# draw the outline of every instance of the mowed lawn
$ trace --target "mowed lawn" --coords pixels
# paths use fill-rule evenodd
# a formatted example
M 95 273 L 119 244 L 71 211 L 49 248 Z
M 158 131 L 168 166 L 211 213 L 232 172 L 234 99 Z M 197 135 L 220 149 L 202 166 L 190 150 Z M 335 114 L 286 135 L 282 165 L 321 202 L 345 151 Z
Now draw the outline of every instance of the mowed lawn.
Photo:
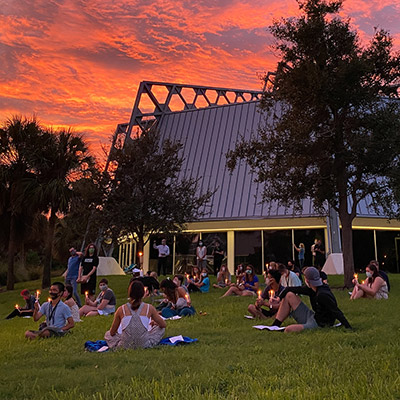
M 252 328 L 254 321 L 244 319 L 248 305 L 254 299 L 233 297 L 220 299 L 223 290 L 211 289 L 210 294 L 194 294 L 192 298 L 195 308 L 208 314 L 168 322 L 166 336 L 181 334 L 198 339 L 198 343 L 184 346 L 99 353 L 84 352 L 84 341 L 101 339 L 112 322 L 112 316 L 88 318 L 76 325 L 71 334 L 63 338 L 28 342 L 24 337 L 25 330 L 37 328 L 38 324 L 29 319 L 3 320 L 17 302 L 22 305 L 19 292 L 22 288 L 37 289 L 38 282 L 18 284 L 16 291 L 0 293 L 0 358 L 1 362 L 0 385 L 0 399 L 225 399 L 400 399 L 400 310 L 400 275 L 391 275 L 392 290 L 388 301 L 361 300 L 350 303 L 347 291 L 334 290 L 340 307 L 354 328 L 352 332 L 342 328 L 322 329 L 295 334 L 261 331 Z M 126 301 L 129 277 L 109 277 L 110 286 L 116 293 L 119 305 Z M 343 277 L 330 277 L 331 286 L 340 286 Z M 43 293 L 42 300 L 47 299 L 47 293 Z

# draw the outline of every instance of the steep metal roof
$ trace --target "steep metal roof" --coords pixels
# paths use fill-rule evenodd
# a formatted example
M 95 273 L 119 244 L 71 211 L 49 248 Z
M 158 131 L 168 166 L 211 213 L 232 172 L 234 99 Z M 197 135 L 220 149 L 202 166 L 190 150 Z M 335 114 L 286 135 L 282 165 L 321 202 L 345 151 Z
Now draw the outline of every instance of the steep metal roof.
M 215 192 L 211 200 L 207 215 L 201 220 L 223 220 L 301 217 L 311 217 L 320 216 L 313 208 L 313 202 L 309 199 L 304 199 L 302 212 L 295 214 L 292 207 L 280 207 L 276 202 L 262 203 L 262 185 L 253 181 L 256 177 L 245 162 L 241 161 L 231 174 L 226 168 L 226 155 L 228 151 L 234 149 L 240 138 L 249 139 L 251 135 L 256 135 L 258 126 L 265 120 L 258 107 L 262 91 L 248 91 L 236 89 L 216 88 L 154 82 L 141 82 L 130 123 L 118 125 L 117 134 L 124 133 L 128 141 L 133 128 L 137 125 L 141 130 L 156 123 L 163 139 L 179 140 L 183 145 L 183 154 L 185 159 L 182 171 L 182 177 L 200 178 L 200 187 L 202 191 L 210 190 Z M 358 216 L 377 216 L 367 205 L 366 201 L 361 201 L 358 207 Z M 145 93 L 154 105 L 153 111 L 143 112 L 140 107 L 141 99 Z M 163 85 L 168 91 L 162 102 L 157 97 L 154 88 Z M 180 110 L 174 112 L 171 108 L 172 100 L 174 96 L 179 98 L 182 105 Z M 190 101 L 182 94 L 185 89 L 194 90 Z M 200 97 L 204 100 L 202 108 L 196 103 Z M 213 101 L 209 92 L 214 92 Z M 221 98 L 225 105 L 221 105 Z

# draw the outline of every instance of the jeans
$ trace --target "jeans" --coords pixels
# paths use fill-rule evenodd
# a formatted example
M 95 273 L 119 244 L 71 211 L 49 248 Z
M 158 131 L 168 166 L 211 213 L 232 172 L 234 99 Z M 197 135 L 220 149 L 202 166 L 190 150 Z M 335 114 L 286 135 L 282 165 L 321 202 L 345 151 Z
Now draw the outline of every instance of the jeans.
M 67 285 L 71 285 L 73 289 L 73 296 L 75 297 L 76 301 L 77 304 L 79 308 L 82 306 L 80 297 L 78 293 L 77 287 L 78 285 L 76 281 L 76 279 L 79 277 L 67 277 L 65 281 L 65 282 Z
M 195 309 L 192 307 L 185 307 L 179 310 L 175 310 L 168 307 L 166 307 L 162 309 L 161 315 L 165 318 L 170 318 L 174 316 L 178 315 L 182 317 L 187 316 L 191 316 L 195 314 Z

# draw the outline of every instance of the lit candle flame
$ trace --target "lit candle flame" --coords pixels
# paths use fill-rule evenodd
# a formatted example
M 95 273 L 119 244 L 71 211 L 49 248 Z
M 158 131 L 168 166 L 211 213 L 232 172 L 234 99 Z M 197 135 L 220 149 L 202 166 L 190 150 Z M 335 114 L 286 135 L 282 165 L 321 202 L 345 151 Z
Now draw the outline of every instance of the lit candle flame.
M 275 291 L 274 290 L 270 290 L 269 293 L 269 297 L 272 298 L 275 296 Z
M 16 303 L 15 308 L 19 310 L 19 305 L 17 304 Z
M 357 281 L 358 277 L 358 274 L 356 273 L 355 272 L 354 277 Z
M 258 293 L 258 299 L 262 300 L 261 299 L 261 290 L 259 290 Z
M 362 283 L 363 285 L 365 282 L 365 280 L 363 280 Z
M 36 292 L 36 299 L 38 300 L 40 296 L 40 292 L 38 289 Z
M 85 297 L 88 297 L 89 293 L 87 290 L 85 293 Z
M 51 298 L 50 297 L 47 299 L 49 303 L 51 302 Z
M 228 283 L 228 279 L 226 277 L 225 282 L 226 286 Z

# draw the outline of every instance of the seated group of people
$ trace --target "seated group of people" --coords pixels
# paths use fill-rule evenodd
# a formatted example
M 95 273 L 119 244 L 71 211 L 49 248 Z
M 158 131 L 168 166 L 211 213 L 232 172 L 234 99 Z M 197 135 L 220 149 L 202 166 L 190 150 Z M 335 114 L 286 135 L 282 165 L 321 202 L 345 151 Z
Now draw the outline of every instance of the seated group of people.
M 181 317 L 194 315 L 196 311 L 191 304 L 190 291 L 208 291 L 210 284 L 206 268 L 201 272 L 194 266 L 191 275 L 186 274 L 186 283 L 183 275 L 175 275 L 173 279 L 164 279 L 158 286 L 164 297 L 157 309 L 152 305 L 143 302 L 143 298 L 156 291 L 158 282 L 154 274 L 152 277 L 157 283 L 152 281 L 151 292 L 142 280 L 147 277 L 133 276 L 128 287 L 129 301 L 115 311 L 116 299 L 105 278 L 99 282 L 100 293 L 94 301 L 87 294 L 84 306 L 79 309 L 73 298 L 73 287 L 59 282 L 52 283 L 49 292 L 50 300 L 40 305 L 38 297 L 31 294 L 25 289 L 21 293 L 26 302 L 25 307 L 15 309 L 7 318 L 18 316 L 33 316 L 34 321 L 38 321 L 42 316 L 46 316 L 46 322 L 41 324 L 38 330 L 30 330 L 25 333 L 26 338 L 64 336 L 82 316 L 107 315 L 115 313 L 110 330 L 106 332 L 105 337 L 109 347 L 135 348 L 140 347 L 151 347 L 159 343 L 163 336 L 166 326 L 165 319 L 177 316 Z M 253 267 L 240 265 L 236 271 L 236 282 L 232 284 L 230 275 L 225 265 L 221 266 L 215 288 L 228 288 L 222 298 L 230 295 L 249 296 L 258 295 L 255 303 L 248 306 L 248 310 L 256 319 L 274 318 L 272 326 L 278 328 L 290 315 L 297 323 L 285 327 L 286 333 L 333 325 L 337 319 L 345 328 L 352 328 L 337 304 L 335 297 L 327 284 L 326 275 L 314 267 L 307 267 L 303 269 L 305 284 L 303 286 L 299 275 L 282 264 L 272 264 L 264 274 L 266 287 L 263 291 L 259 290 L 259 281 Z M 386 274 L 381 274 L 375 262 L 371 262 L 366 269 L 367 280 L 359 284 L 357 275 L 353 281 L 354 287 L 351 299 L 366 297 L 381 299 L 387 299 L 390 286 Z M 309 295 L 312 311 L 303 303 L 298 295 Z

